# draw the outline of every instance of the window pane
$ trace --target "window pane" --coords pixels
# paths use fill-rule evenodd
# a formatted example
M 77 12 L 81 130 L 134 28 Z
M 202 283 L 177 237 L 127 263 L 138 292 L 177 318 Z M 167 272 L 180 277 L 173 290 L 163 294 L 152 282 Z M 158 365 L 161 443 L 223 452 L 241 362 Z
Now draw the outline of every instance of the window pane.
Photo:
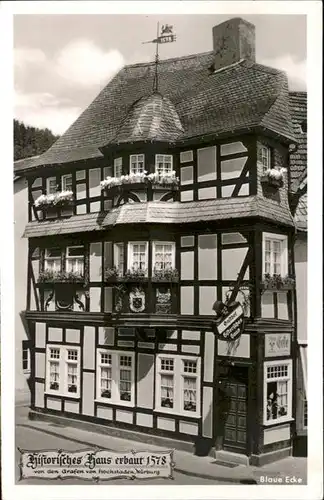
M 61 249 L 59 248 L 48 248 L 50 249 L 46 249 L 46 254 L 45 252 L 46 258 L 57 257 L 61 257 Z
M 109 399 L 111 398 L 112 373 L 112 368 L 109 366 L 105 367 L 101 367 L 100 384 L 101 389 L 100 392 L 101 397 Z
M 184 388 L 183 401 L 183 409 L 187 411 L 197 412 L 196 411 L 197 407 L 196 403 L 197 387 L 197 382 L 196 378 L 190 377 L 183 377 Z
M 161 370 L 168 371 L 173 371 L 174 369 L 174 360 L 171 358 L 164 358 L 160 360 L 161 362 Z
M 49 367 L 50 375 L 50 390 L 58 391 L 59 389 L 59 362 L 57 361 L 50 361 L 50 369 Z
M 174 379 L 173 375 L 167 374 L 161 374 L 161 386 L 160 384 L 161 392 L 161 407 L 173 408 L 174 404 Z
M 46 179 L 46 188 L 47 194 L 51 194 L 56 192 L 57 190 L 56 177 L 51 177 Z
M 68 256 L 83 256 L 84 254 L 84 247 L 82 246 L 77 246 L 75 247 L 69 247 L 67 248 L 67 252 Z
M 66 175 L 62 176 L 62 190 L 65 190 L 72 191 L 72 174 L 68 174 L 70 175 Z
M 119 157 L 114 159 L 114 176 L 117 177 L 121 177 L 122 173 L 122 157 Z
M 77 364 L 73 363 L 67 363 L 67 367 L 68 379 L 67 381 L 68 385 L 68 392 L 72 393 L 76 393 L 77 391 L 78 376 L 77 375 L 78 369 Z

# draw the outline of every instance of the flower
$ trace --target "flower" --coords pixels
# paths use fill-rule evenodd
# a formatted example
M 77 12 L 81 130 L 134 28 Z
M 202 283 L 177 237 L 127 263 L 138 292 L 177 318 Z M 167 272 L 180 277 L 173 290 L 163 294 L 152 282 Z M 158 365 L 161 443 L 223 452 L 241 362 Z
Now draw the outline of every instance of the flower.
M 286 169 L 281 167 L 282 168 L 275 168 L 267 169 L 265 173 L 265 175 L 272 179 L 281 180 L 283 179 L 283 175 L 286 171 Z
M 35 201 L 35 207 L 46 207 L 51 206 L 62 205 L 73 200 L 73 191 L 69 191 L 65 190 L 67 191 L 58 192 L 46 195 L 44 194 L 38 197 Z
M 176 177 L 176 173 L 173 169 L 173 171 L 166 173 L 160 175 L 158 172 L 148 174 L 148 172 L 146 171 L 135 173 L 134 172 L 129 174 L 123 175 L 120 177 L 108 177 L 100 183 L 102 189 L 109 189 L 115 186 L 125 184 L 129 184 L 149 182 L 153 184 L 170 185 L 178 185 L 180 179 Z

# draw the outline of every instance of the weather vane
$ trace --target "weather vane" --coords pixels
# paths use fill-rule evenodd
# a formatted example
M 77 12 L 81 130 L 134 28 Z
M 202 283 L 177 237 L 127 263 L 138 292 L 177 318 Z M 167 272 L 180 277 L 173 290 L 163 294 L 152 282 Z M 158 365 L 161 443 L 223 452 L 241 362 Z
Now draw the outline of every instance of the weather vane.
M 162 25 L 161 32 L 160 30 L 159 23 L 157 23 L 157 37 L 151 41 L 143 42 L 143 44 L 150 43 L 156 43 L 155 66 L 155 75 L 153 83 L 153 92 L 158 92 L 158 75 L 159 53 L 159 44 L 171 43 L 176 41 L 176 36 L 173 32 L 173 26 L 168 24 Z

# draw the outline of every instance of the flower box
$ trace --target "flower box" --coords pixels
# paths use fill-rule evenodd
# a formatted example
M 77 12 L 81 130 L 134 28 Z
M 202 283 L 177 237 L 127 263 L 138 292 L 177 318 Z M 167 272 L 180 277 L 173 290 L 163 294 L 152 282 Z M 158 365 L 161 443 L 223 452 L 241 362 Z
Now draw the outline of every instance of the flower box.
M 48 270 L 40 273 L 38 280 L 38 284 L 83 284 L 85 280 L 84 276 L 78 273 L 62 271 L 61 272 Z
M 136 189 L 143 189 L 150 185 L 154 189 L 168 189 L 173 190 L 178 188 L 179 180 L 175 175 L 175 171 L 170 172 L 170 174 L 160 175 L 156 173 L 148 174 L 145 170 L 143 173 L 135 174 L 123 175 L 120 177 L 108 177 L 101 182 L 101 189 L 107 192 L 114 191 L 120 191 Z
M 281 277 L 281 275 L 273 275 L 265 274 L 263 280 L 261 284 L 261 289 L 264 290 L 279 290 L 283 291 L 292 290 L 295 288 L 295 280 L 294 278 L 289 276 Z
M 287 170 L 283 168 L 271 168 L 273 169 L 268 169 L 265 173 L 261 178 L 261 182 L 262 184 L 266 184 L 270 186 L 281 188 L 284 184 L 284 172 Z
M 124 276 L 125 281 L 130 281 L 134 282 L 143 281 L 147 281 L 148 279 L 147 269 L 136 269 L 132 268 L 134 269 L 127 270 Z
M 178 282 L 179 280 L 179 274 L 177 270 L 178 269 L 173 269 L 159 270 L 155 269 L 153 272 L 152 278 L 152 282 Z
M 35 201 L 34 205 L 36 210 L 49 210 L 64 207 L 73 206 L 74 200 L 74 196 L 72 191 L 64 191 L 46 195 L 42 195 L 38 197 Z

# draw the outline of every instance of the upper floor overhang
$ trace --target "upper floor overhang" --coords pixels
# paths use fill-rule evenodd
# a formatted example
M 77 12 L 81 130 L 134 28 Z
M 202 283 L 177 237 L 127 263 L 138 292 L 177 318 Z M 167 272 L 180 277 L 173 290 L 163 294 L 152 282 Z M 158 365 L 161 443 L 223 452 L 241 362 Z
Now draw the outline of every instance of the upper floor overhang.
M 155 201 L 144 203 L 135 203 L 125 204 L 106 212 L 93 213 L 73 216 L 56 220 L 34 221 L 27 224 L 24 233 L 24 237 L 30 238 L 46 236 L 62 235 L 106 230 L 116 226 L 135 224 L 166 224 L 171 225 L 230 220 L 256 218 L 287 226 L 294 227 L 294 222 L 288 207 L 280 205 L 274 201 L 270 201 L 257 196 L 244 197 L 185 202 L 169 202 Z

